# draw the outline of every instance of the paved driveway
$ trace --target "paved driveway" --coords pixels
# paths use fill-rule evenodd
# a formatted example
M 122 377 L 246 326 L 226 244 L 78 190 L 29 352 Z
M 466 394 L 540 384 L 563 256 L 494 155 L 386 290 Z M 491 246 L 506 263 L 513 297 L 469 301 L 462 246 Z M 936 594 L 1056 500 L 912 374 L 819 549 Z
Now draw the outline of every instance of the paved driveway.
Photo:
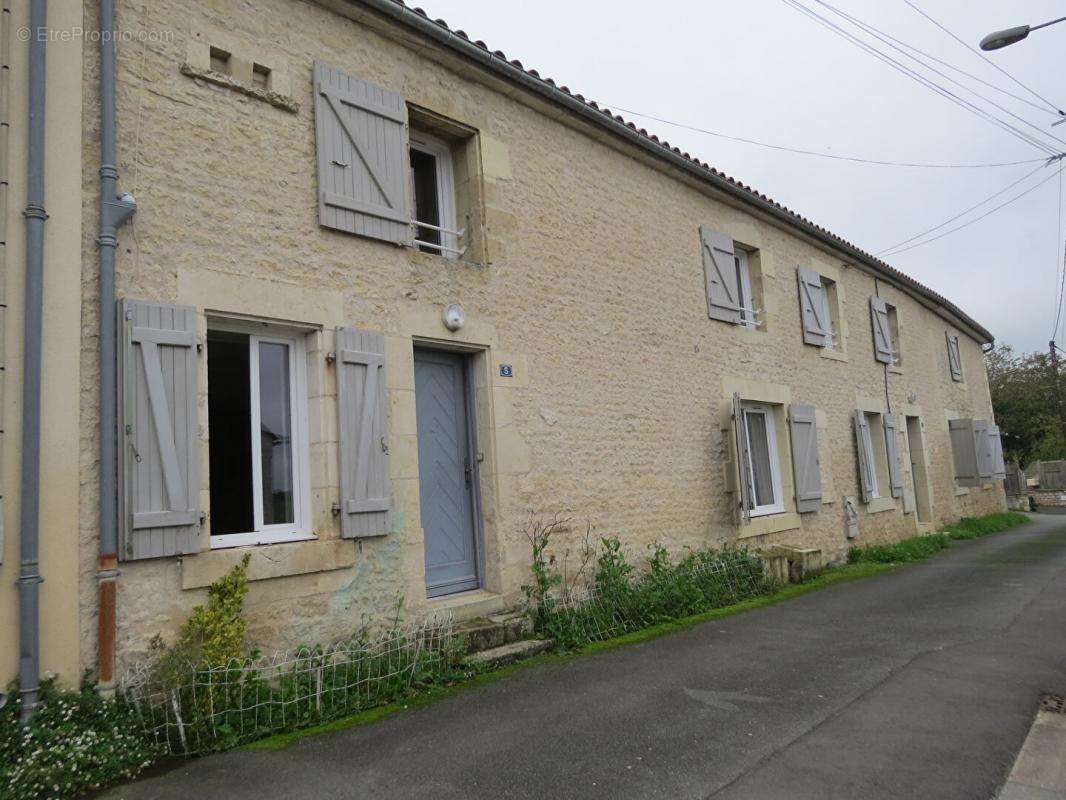
M 430 798 L 790 798 L 990 798 L 1004 781 L 1028 730 L 1041 692 L 1066 692 L 1066 518 L 1037 515 L 1031 523 L 1002 535 L 960 544 L 933 560 L 712 623 L 675 635 L 554 666 L 529 669 L 512 678 L 367 727 L 307 738 L 277 753 L 234 752 L 193 761 L 173 772 L 111 792 L 109 798 Z

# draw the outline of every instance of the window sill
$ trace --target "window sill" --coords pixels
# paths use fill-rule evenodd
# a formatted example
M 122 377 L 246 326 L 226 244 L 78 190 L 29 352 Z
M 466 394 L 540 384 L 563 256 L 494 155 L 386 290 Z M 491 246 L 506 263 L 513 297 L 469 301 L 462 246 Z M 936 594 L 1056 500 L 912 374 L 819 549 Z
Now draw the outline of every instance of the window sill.
M 209 585 L 220 578 L 240 562 L 246 553 L 251 556 L 248 568 L 248 580 L 253 581 L 349 568 L 354 565 L 356 549 L 351 540 L 306 541 L 275 544 L 265 547 L 249 546 L 202 552 L 192 557 L 181 558 L 183 589 L 201 588 Z
M 954 493 L 956 497 L 968 495 L 970 490 L 969 487 L 959 487 L 957 486 Z
M 752 518 L 749 524 L 740 526 L 737 539 L 741 539 L 800 528 L 800 515 L 794 512 L 786 512 Z
M 764 344 L 767 331 L 762 328 L 752 328 L 739 324 L 735 326 L 740 340 L 752 343 Z
M 904 370 L 901 366 L 891 365 L 888 368 L 888 372 L 892 374 L 900 375 L 904 374 Z
M 250 546 L 273 545 L 317 540 L 314 533 L 288 532 L 261 532 L 259 533 L 229 534 L 210 537 L 210 546 L 212 550 L 222 550 Z
M 867 514 L 874 514 L 897 509 L 897 499 L 891 497 L 883 498 L 879 497 L 870 500 L 866 505 Z
M 821 348 L 819 353 L 820 357 L 841 362 L 848 362 L 848 357 L 846 353 L 840 351 Z

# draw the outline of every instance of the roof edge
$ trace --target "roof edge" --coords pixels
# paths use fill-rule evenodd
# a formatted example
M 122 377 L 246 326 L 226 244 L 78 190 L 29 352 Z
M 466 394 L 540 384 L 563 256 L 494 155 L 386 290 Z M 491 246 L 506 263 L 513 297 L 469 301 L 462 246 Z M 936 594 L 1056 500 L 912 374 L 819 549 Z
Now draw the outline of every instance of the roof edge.
M 727 194 L 842 252 L 856 261 L 913 291 L 947 311 L 981 344 L 994 343 L 994 335 L 946 298 L 913 278 L 835 234 L 687 154 L 637 127 L 596 104 L 557 86 L 553 80 L 541 78 L 535 70 L 527 70 L 517 61 L 509 61 L 501 51 L 492 52 L 481 42 L 472 42 L 464 32 L 451 30 L 443 20 L 432 20 L 420 9 L 412 9 L 399 0 L 348 0 L 367 6 L 399 23 L 415 30 L 536 94 L 617 135 L 637 146 L 692 174 Z

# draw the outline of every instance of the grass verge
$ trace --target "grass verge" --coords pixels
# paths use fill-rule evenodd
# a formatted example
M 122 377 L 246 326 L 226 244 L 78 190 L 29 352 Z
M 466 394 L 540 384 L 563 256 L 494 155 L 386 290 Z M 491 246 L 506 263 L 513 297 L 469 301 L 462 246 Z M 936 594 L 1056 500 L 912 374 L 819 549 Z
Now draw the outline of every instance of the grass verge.
M 932 534 L 915 536 L 892 544 L 876 544 L 851 548 L 848 553 L 848 563 L 882 563 L 886 564 L 905 563 L 923 560 L 949 547 L 952 540 L 967 540 L 998 533 L 1028 521 L 1028 517 L 1021 513 L 1008 511 L 996 513 L 977 518 L 964 518 Z
M 773 594 L 758 597 L 684 618 L 663 623 L 608 640 L 592 643 L 580 649 L 562 653 L 547 653 L 500 668 L 474 674 L 468 679 L 449 686 L 430 689 L 404 700 L 370 709 L 320 725 L 275 735 L 244 745 L 241 749 L 255 751 L 275 751 L 283 749 L 303 738 L 371 724 L 403 711 L 422 707 L 463 692 L 489 685 L 531 667 L 564 663 L 576 658 L 650 640 L 691 628 L 702 623 L 742 613 L 788 600 L 833 585 L 872 576 L 892 569 L 892 564 L 866 562 L 845 565 L 830 569 L 800 584 L 788 584 Z

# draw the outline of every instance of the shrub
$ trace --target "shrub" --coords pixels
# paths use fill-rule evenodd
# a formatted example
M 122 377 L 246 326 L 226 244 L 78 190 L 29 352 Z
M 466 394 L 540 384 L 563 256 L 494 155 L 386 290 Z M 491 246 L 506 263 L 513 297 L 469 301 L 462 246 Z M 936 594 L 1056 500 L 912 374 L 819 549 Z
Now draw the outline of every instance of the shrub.
M 657 546 L 652 551 L 646 572 L 639 572 L 627 559 L 620 542 L 614 538 L 602 538 L 600 542 L 593 575 L 588 586 L 565 580 L 548 560 L 537 561 L 544 551 L 543 547 L 534 546 L 534 574 L 539 591 L 526 591 L 531 603 L 530 613 L 537 633 L 555 640 L 560 649 L 571 649 L 668 621 L 690 616 L 774 591 L 775 586 L 758 557 L 743 549 L 731 548 L 720 551 L 709 548 L 691 551 L 674 564 L 665 548 Z M 561 592 L 550 591 L 561 586 Z
M 0 710 L 0 796 L 8 800 L 28 800 L 75 797 L 91 790 L 133 777 L 161 756 L 161 748 L 142 734 L 138 719 L 133 709 L 123 699 L 103 699 L 87 684 L 79 691 L 60 691 L 50 682 L 42 682 L 40 694 L 40 705 L 26 725 L 19 723 L 19 701 L 13 692 L 13 700 Z
M 877 544 L 851 548 L 848 552 L 848 563 L 904 563 L 922 560 L 947 548 L 951 540 L 944 532 L 926 535 L 913 537 L 891 544 Z

